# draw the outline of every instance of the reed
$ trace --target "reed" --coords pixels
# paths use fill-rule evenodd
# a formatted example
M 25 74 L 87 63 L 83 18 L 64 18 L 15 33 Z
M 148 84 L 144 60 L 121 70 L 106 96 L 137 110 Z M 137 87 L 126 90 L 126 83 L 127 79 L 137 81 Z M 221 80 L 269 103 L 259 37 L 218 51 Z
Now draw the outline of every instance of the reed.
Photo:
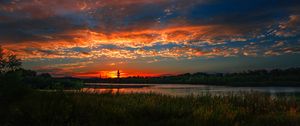
M 34 91 L 21 98 L 10 102 L 1 101 L 1 106 L 0 115 L 1 125 L 33 125 L 78 126 L 93 125 L 97 126 L 102 125 L 106 126 L 125 125 L 142 125 L 146 126 L 161 125 L 218 125 L 226 126 L 239 125 L 245 126 L 260 125 L 300 125 L 300 101 L 296 98 L 299 96 L 286 96 L 282 95 L 275 98 L 267 94 L 255 93 L 242 93 L 238 95 L 215 96 L 211 95 L 196 96 L 178 97 L 153 94 L 109 94 L 111 93 L 98 94 L 79 92 L 46 92 Z

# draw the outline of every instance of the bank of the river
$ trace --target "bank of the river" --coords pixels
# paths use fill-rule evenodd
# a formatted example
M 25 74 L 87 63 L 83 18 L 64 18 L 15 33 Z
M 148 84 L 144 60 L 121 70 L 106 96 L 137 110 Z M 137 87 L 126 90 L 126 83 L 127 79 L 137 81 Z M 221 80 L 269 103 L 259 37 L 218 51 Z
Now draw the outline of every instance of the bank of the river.
M 62 126 L 71 125 L 76 126 L 93 125 L 97 126 L 102 125 L 108 126 L 113 125 L 172 125 L 231 125 L 258 125 L 300 125 L 300 103 L 295 96 L 280 96 L 275 99 L 265 94 L 256 93 L 252 94 L 242 94 L 235 96 L 230 95 L 221 97 L 208 95 L 196 97 L 189 96 L 185 97 L 179 97 L 165 96 L 154 94 L 94 94 L 78 92 L 77 93 L 69 92 L 46 92 L 34 91 L 19 99 L 1 99 L 0 120 L 1 125 L 49 125 Z

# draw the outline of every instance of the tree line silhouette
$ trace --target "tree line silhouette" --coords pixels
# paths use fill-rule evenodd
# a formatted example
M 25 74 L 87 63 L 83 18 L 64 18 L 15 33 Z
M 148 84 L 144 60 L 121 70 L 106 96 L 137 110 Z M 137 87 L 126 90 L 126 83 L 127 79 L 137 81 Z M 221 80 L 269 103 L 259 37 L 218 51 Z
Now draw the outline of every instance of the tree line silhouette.
M 84 79 L 84 82 L 90 83 L 94 82 L 103 83 L 151 83 L 156 84 L 154 83 L 165 84 L 198 84 L 217 85 L 240 86 L 300 86 L 300 68 L 290 68 L 286 69 L 276 69 L 268 70 L 264 69 L 258 70 L 250 70 L 241 72 L 229 73 L 206 73 L 200 72 L 191 74 L 191 73 L 182 74 L 178 75 L 171 76 L 151 77 L 138 77 L 140 76 L 115 79 L 111 78 L 105 79 L 94 78 Z
M 23 69 L 22 67 L 22 63 L 20 59 L 18 59 L 16 55 L 7 53 L 8 52 L 4 52 L 3 47 L 2 49 L 0 45 L 0 92 L 3 92 L 12 90 L 21 91 L 17 89 L 21 89 L 29 88 L 48 89 L 53 89 L 80 88 L 84 85 L 83 84 L 80 80 L 72 80 L 64 78 L 54 78 L 48 73 L 44 73 L 38 74 L 36 71 Z

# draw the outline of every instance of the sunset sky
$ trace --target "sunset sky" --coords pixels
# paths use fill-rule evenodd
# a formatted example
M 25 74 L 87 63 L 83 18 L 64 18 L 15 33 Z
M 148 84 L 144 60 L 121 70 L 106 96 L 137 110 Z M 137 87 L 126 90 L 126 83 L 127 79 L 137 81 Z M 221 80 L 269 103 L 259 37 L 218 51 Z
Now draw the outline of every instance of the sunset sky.
M 157 76 L 161 75 L 200 72 L 233 72 L 251 69 L 300 67 L 300 0 L 0 0 L 0 45 L 23 60 L 23 67 L 41 72 L 48 72 L 55 76 L 94 77 L 114 77 L 118 68 L 121 72 L 121 76 Z

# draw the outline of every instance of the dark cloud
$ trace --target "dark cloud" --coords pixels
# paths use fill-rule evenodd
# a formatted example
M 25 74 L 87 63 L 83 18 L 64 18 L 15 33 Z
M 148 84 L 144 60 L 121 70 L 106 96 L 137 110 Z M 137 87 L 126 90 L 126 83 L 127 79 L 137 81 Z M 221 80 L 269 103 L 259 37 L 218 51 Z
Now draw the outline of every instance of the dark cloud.
M 296 0 L 288 0 L 284 1 L 276 0 L 256 0 L 250 1 L 230 0 L 228 1 L 214 0 L 205 1 L 201 0 L 192 0 L 182 1 L 178 0 L 170 1 L 156 0 L 151 2 L 143 0 L 139 1 L 134 0 L 130 0 L 126 2 L 102 0 L 97 0 L 85 1 L 81 0 L 71 1 L 47 1 L 43 0 L 39 1 L 23 1 L 5 0 L 0 2 L 0 19 L 6 19 L 0 21 L 0 42 L 46 41 L 53 40 L 65 40 L 72 41 L 73 36 L 66 35 L 65 32 L 85 29 L 106 34 L 114 32 L 151 29 L 161 28 L 165 28 L 169 26 L 200 25 L 220 25 L 224 27 L 229 27 L 237 32 L 247 33 L 287 18 L 291 15 L 299 14 L 300 2 Z M 214 30 L 207 33 L 216 32 Z
M 10 22 L 0 22 L 0 28 L 1 26 L 0 33 L 0 40 L 3 42 L 14 42 L 35 41 L 44 41 L 56 39 L 60 40 L 61 39 L 69 39 L 68 36 L 63 36 L 59 34 L 78 29 L 83 29 L 84 27 L 85 26 L 80 26 L 72 25 L 70 21 L 63 17 L 48 17 L 50 18 L 40 19 L 36 19 L 18 20 Z M 49 36 L 53 36 L 54 37 L 49 37 Z
M 77 52 L 87 55 L 92 51 L 90 50 L 92 49 L 79 47 L 75 47 L 68 50 L 72 51 Z
M 56 52 L 52 50 L 45 50 L 37 48 L 32 48 L 28 47 L 30 48 L 26 48 L 21 51 L 23 51 L 29 55 L 34 55 L 38 53 L 42 53 L 42 55 L 57 55 L 57 52 Z

